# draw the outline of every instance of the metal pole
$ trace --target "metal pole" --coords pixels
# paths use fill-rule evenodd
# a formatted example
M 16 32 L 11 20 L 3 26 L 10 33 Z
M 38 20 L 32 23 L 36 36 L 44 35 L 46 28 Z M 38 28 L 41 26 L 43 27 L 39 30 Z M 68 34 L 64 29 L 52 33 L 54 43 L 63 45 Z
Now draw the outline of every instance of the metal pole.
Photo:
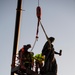
M 19 35 L 20 23 L 21 12 L 22 8 L 21 10 L 22 3 L 22 0 L 18 0 L 17 7 L 16 16 L 15 29 L 14 38 L 13 51 L 12 58 L 12 62 L 11 71 L 13 67 L 14 68 L 15 67 L 15 63 L 16 55 L 18 44 L 18 39 Z M 11 75 L 13 75 L 15 74 L 11 72 Z

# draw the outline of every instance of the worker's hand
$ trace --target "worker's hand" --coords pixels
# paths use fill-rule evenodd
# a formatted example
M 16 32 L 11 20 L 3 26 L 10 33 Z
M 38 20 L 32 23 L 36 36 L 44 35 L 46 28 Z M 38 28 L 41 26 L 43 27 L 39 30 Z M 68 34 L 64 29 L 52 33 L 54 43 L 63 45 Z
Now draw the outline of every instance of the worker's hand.
M 62 50 L 60 50 L 59 55 L 60 57 L 62 54 Z

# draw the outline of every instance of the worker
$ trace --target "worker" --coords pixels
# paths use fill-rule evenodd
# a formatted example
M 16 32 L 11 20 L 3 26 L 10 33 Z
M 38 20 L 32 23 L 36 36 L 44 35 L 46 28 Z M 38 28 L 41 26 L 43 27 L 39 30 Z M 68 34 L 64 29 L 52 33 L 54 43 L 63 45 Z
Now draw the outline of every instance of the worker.
M 61 56 L 61 50 L 60 52 L 60 53 L 59 53 L 55 51 L 52 43 L 54 42 L 55 38 L 53 37 L 49 37 L 51 38 L 47 38 L 49 39 L 45 44 L 42 50 L 42 55 L 45 55 L 45 61 L 44 66 L 41 70 L 41 73 L 49 73 L 47 72 L 52 73 L 54 74 L 52 75 L 57 75 L 57 64 L 56 60 L 54 56 L 54 54 L 57 54 Z M 50 40 L 50 45 L 49 43 Z
M 38 72 L 39 74 L 38 69 L 40 70 L 42 68 L 44 59 L 44 55 L 43 57 L 42 54 L 36 54 L 34 58 L 35 60 L 35 64 L 36 68 L 35 66 L 35 71 L 37 74 Z
M 20 49 L 19 54 L 20 66 L 23 68 L 27 68 L 31 69 L 31 61 L 32 63 L 31 53 L 29 52 L 28 51 L 29 48 L 31 48 L 31 45 L 29 44 L 25 45 L 22 46 L 24 47 Z

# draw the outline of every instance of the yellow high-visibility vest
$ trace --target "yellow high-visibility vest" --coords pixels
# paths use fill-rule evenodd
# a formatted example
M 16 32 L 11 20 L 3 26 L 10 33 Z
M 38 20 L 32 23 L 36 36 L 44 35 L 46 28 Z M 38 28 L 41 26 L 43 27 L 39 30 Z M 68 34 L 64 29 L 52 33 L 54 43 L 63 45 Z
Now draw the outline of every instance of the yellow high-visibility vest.
M 43 54 L 37 54 L 34 56 L 35 60 L 40 62 L 44 61 L 45 57 L 43 56 L 41 55 Z

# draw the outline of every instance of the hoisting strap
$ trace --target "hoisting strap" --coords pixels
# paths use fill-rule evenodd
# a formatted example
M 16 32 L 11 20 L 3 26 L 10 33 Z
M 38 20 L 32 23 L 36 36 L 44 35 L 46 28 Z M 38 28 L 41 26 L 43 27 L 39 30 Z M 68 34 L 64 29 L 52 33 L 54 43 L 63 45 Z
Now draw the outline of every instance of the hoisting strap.
M 31 50 L 32 51 L 35 45 L 37 40 L 38 40 L 38 38 L 39 26 L 40 19 L 38 19 L 37 27 L 36 36 L 33 46 Z
M 41 7 L 39 5 L 39 0 L 38 1 L 38 5 L 36 9 L 36 13 L 38 21 L 37 23 L 37 27 L 36 36 L 33 46 L 31 50 L 32 51 L 36 43 L 36 42 L 38 39 L 39 27 L 40 22 L 41 18 Z
M 32 52 L 33 49 L 35 45 L 37 40 L 39 39 L 37 38 L 36 37 L 32 48 L 30 52 Z
M 41 20 L 38 20 L 37 26 L 36 37 L 37 38 L 38 38 L 39 26 L 39 21 Z
M 42 24 L 40 20 L 41 20 L 41 7 L 39 5 L 39 0 L 38 1 L 38 5 L 36 9 L 36 13 L 38 20 L 37 26 L 36 37 L 35 41 L 31 50 L 32 51 L 35 45 L 38 38 L 39 27 L 39 23 L 40 24 L 42 28 L 47 40 L 50 46 L 50 50 L 51 48 L 51 42 L 48 37 Z
M 44 28 L 40 20 L 40 24 L 42 28 L 45 35 L 50 47 L 50 49 L 51 51 L 51 42 L 48 37 Z M 46 62 L 47 62 L 50 54 L 50 51 L 49 52 L 45 61 Z M 45 65 L 44 66 L 45 68 Z
M 51 48 L 51 42 L 48 37 L 44 28 L 40 20 L 40 24 L 45 35 L 48 42 L 50 46 L 50 50 Z
M 39 27 L 39 23 L 41 19 L 41 7 L 38 5 L 36 9 L 36 15 L 38 20 L 37 27 L 36 38 L 38 38 Z

